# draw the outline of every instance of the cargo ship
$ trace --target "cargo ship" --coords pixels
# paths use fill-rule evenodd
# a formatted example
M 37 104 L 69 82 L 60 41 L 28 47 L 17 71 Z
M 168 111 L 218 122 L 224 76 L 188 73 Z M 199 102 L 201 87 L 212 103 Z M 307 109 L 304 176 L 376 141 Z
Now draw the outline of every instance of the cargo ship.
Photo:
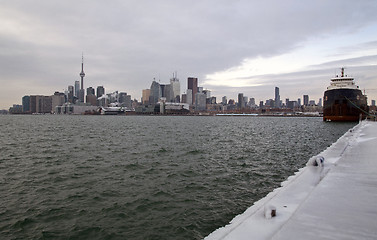
M 324 121 L 358 121 L 361 119 L 365 119 L 368 114 L 367 98 L 362 92 L 359 88 L 359 86 L 355 85 L 353 76 L 352 78 L 344 74 L 344 68 L 341 68 L 341 75 L 331 78 L 331 82 L 330 85 L 324 93 L 324 97 L 323 118 Z

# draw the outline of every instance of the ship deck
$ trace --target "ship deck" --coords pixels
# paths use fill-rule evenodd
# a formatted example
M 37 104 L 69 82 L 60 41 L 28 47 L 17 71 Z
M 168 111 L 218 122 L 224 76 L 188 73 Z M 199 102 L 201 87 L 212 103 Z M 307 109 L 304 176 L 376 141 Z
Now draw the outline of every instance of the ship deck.
M 313 166 L 312 162 L 316 160 L 316 156 L 310 159 L 307 166 L 302 169 L 283 183 L 281 188 L 275 190 L 249 208 L 242 214 L 234 218 L 230 224 L 213 232 L 205 239 L 376 239 L 377 233 L 377 148 L 377 122 L 371 122 L 363 121 L 345 134 L 327 149 L 318 155 L 324 156 L 323 166 Z M 266 218 L 265 214 L 270 213 L 270 209 L 276 209 L 276 217 Z

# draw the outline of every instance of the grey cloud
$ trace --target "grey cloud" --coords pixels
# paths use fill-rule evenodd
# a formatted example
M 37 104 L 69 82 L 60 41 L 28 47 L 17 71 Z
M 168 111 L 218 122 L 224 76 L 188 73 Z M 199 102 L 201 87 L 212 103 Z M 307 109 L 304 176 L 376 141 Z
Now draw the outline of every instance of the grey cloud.
M 139 98 L 141 94 L 141 89 L 149 87 L 153 76 L 167 82 L 173 71 L 177 71 L 182 81 L 181 86 L 185 88 L 185 79 L 189 76 L 196 76 L 202 79 L 208 74 L 235 66 L 241 63 L 243 59 L 261 56 L 268 57 L 290 52 L 312 37 L 318 37 L 350 31 L 355 31 L 364 26 L 376 21 L 375 13 L 377 3 L 373 1 L 273 1 L 133 1 L 48 1 L 44 0 L 32 1 L 15 1 L 1 2 L 0 7 L 6 13 L 7 21 L 18 21 L 25 27 L 16 38 L 12 35 L 7 35 L 0 30 L 0 47 L 7 50 L 0 53 L 0 63 L 3 82 L 7 79 L 34 79 L 38 85 L 51 85 L 51 92 L 64 88 L 78 79 L 82 50 L 85 58 L 86 86 L 104 85 L 110 90 L 123 89 Z M 23 90 L 28 95 L 28 89 Z M 14 98 L 21 99 L 22 95 Z

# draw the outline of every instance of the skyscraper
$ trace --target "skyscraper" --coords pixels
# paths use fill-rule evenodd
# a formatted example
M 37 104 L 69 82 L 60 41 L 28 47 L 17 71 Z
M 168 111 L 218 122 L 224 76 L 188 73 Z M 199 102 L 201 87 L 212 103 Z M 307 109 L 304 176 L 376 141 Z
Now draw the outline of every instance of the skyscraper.
M 192 102 L 188 104 L 193 105 L 191 104 L 196 103 L 196 94 L 198 91 L 198 78 L 190 77 L 188 79 L 188 89 L 191 89 L 192 91 Z M 189 94 L 189 92 L 186 93 Z M 186 98 L 189 99 L 189 98 L 190 97 Z
M 249 100 L 249 104 L 251 107 L 255 107 L 255 98 L 250 98 Z
M 275 106 L 273 107 L 278 108 L 280 108 L 281 107 L 280 102 L 279 88 L 277 87 L 275 87 Z
M 87 95 L 95 95 L 95 89 L 91 87 L 88 87 L 87 90 Z
M 180 83 L 178 78 L 177 77 L 177 73 L 175 73 L 175 76 L 173 73 L 173 78 L 170 79 L 171 93 L 171 99 L 169 99 L 173 102 L 180 102 Z
M 238 96 L 238 108 L 241 109 L 245 107 L 244 98 L 243 93 L 239 93 Z
M 31 95 L 30 98 L 30 112 L 33 113 L 51 113 L 52 109 L 52 97 L 50 96 L 35 95 Z
M 195 110 L 199 111 L 203 111 L 206 110 L 206 95 L 203 93 L 196 93 L 195 100 Z
M 308 106 L 309 104 L 309 96 L 307 95 L 303 95 L 303 105 Z
M 97 86 L 97 98 L 98 98 L 104 95 L 105 94 L 105 90 L 103 86 Z
M 165 84 L 160 84 L 159 82 L 160 89 L 160 93 L 161 91 L 159 98 L 164 97 L 166 98 L 166 94 L 167 92 L 165 91 L 166 85 L 168 89 L 170 86 L 169 86 Z
M 224 96 L 222 98 L 222 104 L 225 105 L 227 104 L 227 98 L 228 97 Z
M 69 85 L 68 88 L 68 98 L 67 96 L 68 102 L 73 103 L 74 103 L 74 87 L 71 85 Z
M 75 81 L 74 89 L 75 93 L 74 91 L 74 96 L 77 98 L 79 98 L 80 86 L 80 81 Z
M 185 103 L 187 103 L 187 94 L 185 93 L 183 94 L 182 95 L 182 96 L 180 100 L 180 102 Z
M 186 103 L 190 105 L 194 104 L 193 103 L 193 99 L 192 101 L 193 96 L 192 89 L 187 89 L 186 98 Z
M 65 95 L 64 93 L 56 92 L 51 97 L 52 100 L 51 101 L 52 112 L 57 112 L 55 111 L 57 106 L 62 106 L 65 102 Z
M 22 99 L 22 111 L 25 113 L 30 113 L 30 96 L 23 96 Z
M 147 104 L 149 103 L 150 93 L 151 95 L 151 90 L 149 89 L 143 89 L 142 92 L 142 104 Z
M 149 103 L 151 104 L 155 104 L 159 101 L 162 96 L 162 94 L 161 87 L 159 83 L 155 81 L 153 81 L 150 88 L 150 94 Z

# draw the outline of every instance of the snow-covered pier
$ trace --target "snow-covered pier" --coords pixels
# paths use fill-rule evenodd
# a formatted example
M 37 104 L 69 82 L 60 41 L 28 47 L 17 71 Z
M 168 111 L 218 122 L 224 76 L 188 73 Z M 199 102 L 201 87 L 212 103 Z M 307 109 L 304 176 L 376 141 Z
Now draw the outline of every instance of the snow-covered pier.
M 306 166 L 282 183 L 282 187 L 275 190 L 249 208 L 242 214 L 235 217 L 230 224 L 215 231 L 206 238 L 206 240 L 219 239 L 302 239 L 377 239 L 377 122 L 371 122 L 363 121 L 345 134 L 323 152 L 309 160 Z

